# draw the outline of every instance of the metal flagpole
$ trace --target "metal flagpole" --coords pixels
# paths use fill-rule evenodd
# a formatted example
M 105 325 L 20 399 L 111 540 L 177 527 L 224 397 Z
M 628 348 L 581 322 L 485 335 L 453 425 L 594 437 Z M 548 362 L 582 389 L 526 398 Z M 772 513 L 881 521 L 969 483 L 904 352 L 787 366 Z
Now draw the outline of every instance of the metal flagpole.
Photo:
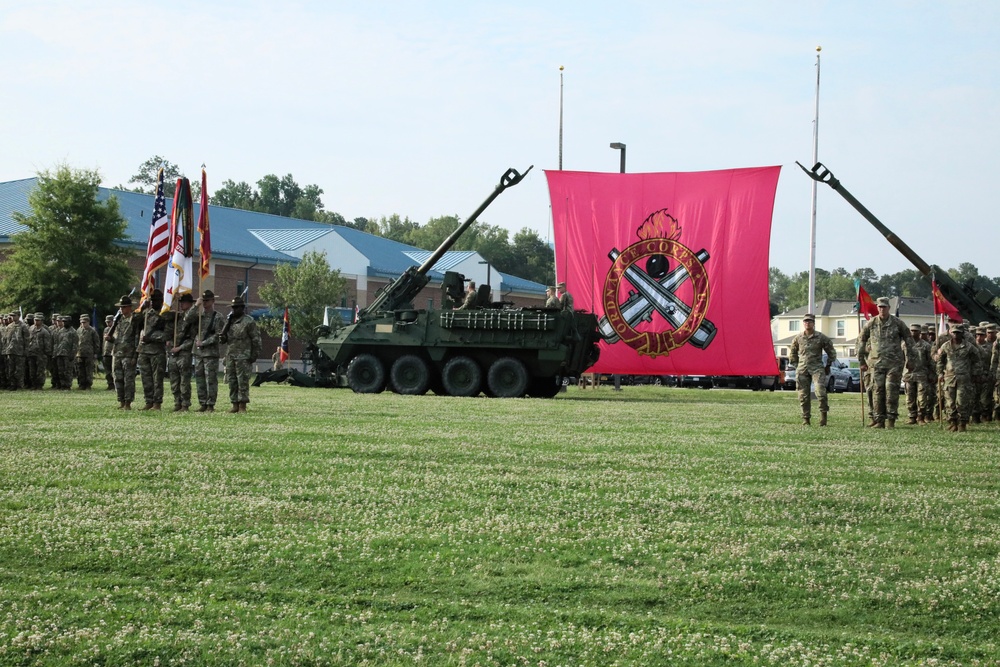
M 563 171 L 563 121 L 564 79 L 564 66 L 559 66 L 560 75 L 559 112 L 558 147 L 558 170 Z M 557 261 L 554 254 L 554 270 L 553 285 L 558 284 L 558 272 Z M 551 204 L 550 202 L 550 218 L 552 221 L 552 231 L 554 237 L 554 221 Z
M 865 406 L 866 394 L 864 380 L 865 373 L 861 371 L 859 367 L 859 382 L 861 406 L 861 424 L 864 429 L 865 426 Z M 859 334 L 856 340 L 860 342 L 862 326 L 860 309 L 857 314 Z
M 817 183 L 814 178 L 811 187 L 811 212 L 810 245 L 808 312 L 815 312 L 815 294 L 816 280 L 815 276 L 816 234 L 817 194 Z M 817 46 L 816 69 L 815 115 L 813 126 L 813 164 L 818 164 L 818 142 L 819 108 L 820 66 L 820 56 L 821 46 Z

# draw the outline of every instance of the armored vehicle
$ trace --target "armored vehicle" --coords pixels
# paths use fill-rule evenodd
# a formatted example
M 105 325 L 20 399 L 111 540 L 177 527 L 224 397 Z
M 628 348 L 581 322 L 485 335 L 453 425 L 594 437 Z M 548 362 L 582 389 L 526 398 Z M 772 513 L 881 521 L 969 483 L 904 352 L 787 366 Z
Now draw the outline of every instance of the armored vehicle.
M 464 307 L 463 275 L 449 271 L 444 274 L 440 310 L 415 310 L 411 302 L 429 282 L 428 272 L 499 194 L 521 181 L 531 167 L 523 175 L 512 168 L 506 171 L 491 195 L 418 267 L 411 267 L 377 294 L 370 306 L 358 312 L 357 321 L 334 332 L 320 331 L 313 359 L 318 384 L 349 387 L 359 393 L 378 393 L 388 387 L 401 394 L 423 394 L 428 391 L 455 396 L 475 396 L 482 392 L 494 397 L 552 397 L 558 392 L 563 376 L 577 376 L 597 361 L 599 336 L 596 316 L 582 311 L 570 312 L 541 307 L 519 307 L 489 301 L 489 285 L 482 285 L 468 307 Z
M 964 284 L 957 283 L 947 272 L 936 265 L 929 265 L 921 258 L 903 241 L 890 230 L 843 186 L 823 164 L 817 162 L 810 171 L 800 163 L 795 162 L 813 180 L 827 184 L 839 194 L 867 220 L 907 259 L 927 278 L 934 281 L 943 296 L 957 309 L 964 319 L 974 323 L 985 321 L 1000 324 L 1000 312 L 994 304 L 995 296 L 987 290 L 976 290 L 971 281 Z

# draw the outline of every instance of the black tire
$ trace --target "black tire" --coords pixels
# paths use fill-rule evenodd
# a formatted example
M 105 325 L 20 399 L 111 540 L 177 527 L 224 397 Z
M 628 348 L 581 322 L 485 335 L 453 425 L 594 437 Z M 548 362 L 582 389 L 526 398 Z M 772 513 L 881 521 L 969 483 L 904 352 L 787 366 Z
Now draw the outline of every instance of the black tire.
M 494 362 L 490 367 L 487 377 L 487 383 L 492 393 L 499 398 L 512 398 L 525 396 L 528 386 L 529 376 L 523 363 L 518 359 L 511 357 L 502 357 Z
M 552 398 L 558 394 L 561 387 L 561 383 L 557 382 L 556 378 L 548 377 L 538 377 L 530 379 L 527 392 L 529 396 L 539 398 Z
M 380 393 L 385 389 L 386 381 L 384 366 L 378 358 L 371 354 L 365 353 L 355 356 L 350 362 L 347 369 L 347 379 L 349 387 L 356 393 Z
M 457 356 L 448 361 L 443 368 L 441 378 L 443 386 L 450 396 L 477 396 L 480 392 L 482 381 L 482 375 L 479 367 L 474 360 L 465 356 Z
M 846 387 L 845 392 L 853 392 L 854 390 L 853 382 L 853 378 L 852 378 L 848 380 Z
M 422 358 L 416 355 L 404 355 L 396 360 L 393 364 L 390 371 L 390 380 L 395 391 L 400 394 L 407 395 L 422 395 L 426 393 L 430 383 L 430 375 L 427 365 Z
M 828 393 L 835 393 L 835 380 L 832 374 L 828 381 L 827 388 Z

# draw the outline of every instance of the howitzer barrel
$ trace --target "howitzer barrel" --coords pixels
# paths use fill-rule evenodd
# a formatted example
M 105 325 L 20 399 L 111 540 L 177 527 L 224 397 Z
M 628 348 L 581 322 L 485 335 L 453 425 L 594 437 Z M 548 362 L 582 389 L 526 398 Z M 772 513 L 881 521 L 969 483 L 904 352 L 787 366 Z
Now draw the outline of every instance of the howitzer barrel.
M 842 185 L 825 166 L 820 163 L 816 163 L 811 170 L 806 169 L 800 162 L 795 163 L 811 178 L 816 181 L 827 184 L 838 193 L 867 220 L 907 259 L 925 276 L 930 277 L 934 270 L 904 242 L 890 230 L 846 189 Z

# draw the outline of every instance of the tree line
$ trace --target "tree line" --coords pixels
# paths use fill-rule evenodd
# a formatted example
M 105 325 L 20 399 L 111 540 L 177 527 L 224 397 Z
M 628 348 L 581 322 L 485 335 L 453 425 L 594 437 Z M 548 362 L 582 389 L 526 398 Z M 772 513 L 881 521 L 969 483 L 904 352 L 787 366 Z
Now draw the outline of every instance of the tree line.
M 855 284 L 857 280 L 874 299 L 880 296 L 925 297 L 931 297 L 931 282 L 915 269 L 906 269 L 897 273 L 878 275 L 872 268 L 860 268 L 850 273 L 842 267 L 832 271 L 816 268 L 816 300 L 855 300 L 857 294 Z M 776 314 L 806 305 L 808 301 L 809 271 L 804 271 L 788 275 L 772 266 L 769 271 L 769 291 L 772 316 Z M 970 263 L 962 263 L 956 268 L 946 269 L 949 276 L 960 284 L 970 284 L 977 290 L 987 290 L 995 296 L 1000 296 L 1000 277 L 991 278 L 980 274 L 978 268 Z
M 349 220 L 339 213 L 327 210 L 322 200 L 323 190 L 317 184 L 299 185 L 291 173 L 281 177 L 270 173 L 257 181 L 255 186 L 243 181 L 226 180 L 210 197 L 210 204 L 327 224 L 344 226 L 427 250 L 436 249 L 463 221 L 456 215 L 435 217 L 422 224 L 397 214 L 374 219 L 358 217 Z M 535 231 L 526 227 L 512 235 L 504 227 L 476 221 L 451 249 L 476 251 L 496 270 L 542 284 L 554 284 L 554 251 Z M 159 167 L 163 166 L 166 196 L 172 196 L 177 178 L 183 175 L 178 166 L 159 156 L 153 156 L 142 164 L 127 184 L 117 189 L 154 194 Z M 193 197 L 198 197 L 192 181 Z

